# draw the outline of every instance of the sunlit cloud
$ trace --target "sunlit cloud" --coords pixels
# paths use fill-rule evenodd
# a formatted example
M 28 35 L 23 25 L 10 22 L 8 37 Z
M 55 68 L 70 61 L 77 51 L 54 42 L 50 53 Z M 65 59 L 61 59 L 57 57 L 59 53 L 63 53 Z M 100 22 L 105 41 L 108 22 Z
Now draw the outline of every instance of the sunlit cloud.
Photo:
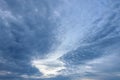
M 47 59 L 49 60 L 34 60 L 32 63 L 32 65 L 36 67 L 43 75 L 42 74 L 41 78 L 47 78 L 56 76 L 61 74 L 61 71 L 65 69 L 64 64 L 64 63 L 59 60 L 53 60 Z

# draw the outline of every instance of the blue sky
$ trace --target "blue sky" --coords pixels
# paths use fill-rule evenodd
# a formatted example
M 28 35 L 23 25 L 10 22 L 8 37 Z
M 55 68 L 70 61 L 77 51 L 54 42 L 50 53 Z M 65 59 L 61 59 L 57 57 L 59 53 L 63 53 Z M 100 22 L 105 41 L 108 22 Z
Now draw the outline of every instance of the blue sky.
M 120 80 L 120 57 L 119 59 L 120 53 L 120 0 L 62 0 L 0 0 L 0 80 Z

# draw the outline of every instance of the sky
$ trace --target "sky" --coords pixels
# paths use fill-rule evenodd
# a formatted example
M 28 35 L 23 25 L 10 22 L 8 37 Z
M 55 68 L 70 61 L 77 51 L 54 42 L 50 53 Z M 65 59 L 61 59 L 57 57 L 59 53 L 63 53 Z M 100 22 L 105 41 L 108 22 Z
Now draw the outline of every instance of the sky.
M 0 0 L 0 80 L 120 80 L 120 0 Z

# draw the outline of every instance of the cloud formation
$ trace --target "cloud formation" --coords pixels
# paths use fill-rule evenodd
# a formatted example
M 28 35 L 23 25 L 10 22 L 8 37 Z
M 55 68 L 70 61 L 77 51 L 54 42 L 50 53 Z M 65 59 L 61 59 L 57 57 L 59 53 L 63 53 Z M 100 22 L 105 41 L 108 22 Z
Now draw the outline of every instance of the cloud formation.
M 38 79 L 45 80 L 120 80 L 119 52 L 120 48 L 119 49 L 120 43 L 120 17 L 119 13 L 120 7 L 120 0 L 115 0 L 117 1 L 111 0 L 107 1 L 103 0 L 100 1 L 96 0 L 90 1 L 92 0 L 63 0 L 49 1 L 45 0 L 43 1 L 35 0 L 37 1 L 32 0 L 26 1 L 28 0 L 14 0 L 10 1 L 6 0 L 1 0 L 0 3 L 0 80 L 27 80 L 25 79 L 34 80 L 40 80 Z

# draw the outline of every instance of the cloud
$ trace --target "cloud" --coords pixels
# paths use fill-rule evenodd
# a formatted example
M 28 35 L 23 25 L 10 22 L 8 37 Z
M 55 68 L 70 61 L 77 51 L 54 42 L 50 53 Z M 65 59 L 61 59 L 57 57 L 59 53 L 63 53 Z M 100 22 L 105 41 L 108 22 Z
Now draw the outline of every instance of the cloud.
M 106 50 L 110 50 L 108 48 L 111 44 L 108 43 L 111 42 L 114 45 L 115 44 L 116 45 L 116 43 L 118 42 L 119 38 L 118 36 L 119 36 L 119 34 L 115 36 L 114 34 L 115 34 L 117 28 L 118 29 L 118 25 L 119 25 L 119 19 L 117 18 L 117 13 L 116 12 L 113 12 L 111 10 L 109 10 L 109 8 L 105 8 L 102 13 L 100 12 L 100 14 L 97 15 L 97 14 L 95 14 L 97 10 L 98 11 L 97 9 L 99 9 L 99 7 L 98 8 L 90 13 L 89 11 L 89 15 L 86 14 L 88 13 L 89 9 L 93 8 L 93 5 L 91 5 L 90 4 L 88 5 L 89 7 L 84 6 L 87 4 L 83 2 L 81 2 L 85 4 L 80 7 L 84 7 L 86 9 L 83 13 L 81 13 L 82 14 L 82 16 L 77 13 L 78 12 L 82 10 L 78 10 L 78 6 L 72 7 L 72 5 L 69 5 L 70 10 L 72 11 L 73 10 L 73 14 L 68 14 L 69 16 L 71 16 L 71 17 L 66 17 L 66 18 L 61 19 L 61 25 L 60 28 L 59 28 L 60 30 L 59 30 L 59 33 L 56 34 L 57 37 L 57 40 L 58 40 L 58 44 L 53 47 L 53 51 L 48 52 L 48 55 L 45 56 L 43 59 L 42 58 L 38 58 L 38 60 L 37 59 L 34 59 L 32 60 L 32 63 L 35 67 L 39 69 L 41 73 L 43 74 L 43 76 L 46 75 L 48 76 L 48 75 L 53 75 L 48 77 L 56 77 L 58 74 L 57 72 L 61 71 L 62 70 L 65 69 L 65 71 L 60 72 L 60 74 L 59 75 L 62 75 L 63 74 L 63 75 L 70 75 L 69 72 L 71 72 L 71 69 L 73 71 L 74 74 L 78 74 L 81 73 L 82 74 L 82 73 L 86 73 L 87 71 L 86 70 L 88 70 L 89 73 L 89 70 L 94 72 L 94 70 L 92 70 L 92 67 L 91 66 L 87 66 L 87 65 L 85 66 L 81 64 L 83 66 L 80 66 L 80 70 L 82 70 L 82 72 L 77 71 L 77 69 L 79 70 L 79 68 L 76 69 L 74 70 L 73 68 L 75 68 L 73 64 L 75 63 L 74 60 L 72 61 L 72 59 L 76 59 L 76 62 L 78 66 L 78 64 L 80 64 L 79 62 L 79 59 L 80 59 L 81 63 L 83 63 L 83 64 L 86 63 L 86 61 L 89 61 L 90 60 L 90 61 L 94 59 L 96 60 L 96 58 L 102 57 L 101 56 L 105 55 L 105 53 L 104 53 Z M 64 60 L 60 60 L 61 57 L 64 57 L 64 55 L 67 55 L 67 57 L 69 56 L 73 56 L 73 58 L 72 59 L 70 58 L 70 60 L 68 58 L 66 59 L 66 57 L 64 58 Z M 57 64 L 56 65 L 60 65 L 53 68 L 53 66 L 51 67 L 51 65 Z M 71 64 L 69 63 L 69 61 L 72 61 L 73 62 L 73 64 L 72 63 L 73 67 L 71 67 Z M 100 16 L 100 17 L 94 17 L 94 18 L 92 17 L 90 17 L 94 15 L 95 16 L 96 15 L 96 16 Z M 100 4 L 95 1 L 96 4 L 96 6 L 97 4 Z M 51 63 L 51 65 L 48 65 L 48 63 Z M 85 22 L 82 22 L 82 21 L 87 20 Z M 80 17 L 80 19 L 78 19 L 77 17 Z M 102 16 L 105 13 L 106 15 Z M 71 20 L 73 21 L 74 20 L 74 22 L 71 22 Z M 108 4 L 110 6 L 111 3 Z M 75 50 L 77 54 L 75 54 Z M 69 54 L 69 53 L 73 53 L 73 54 Z M 68 63 L 68 66 L 67 65 L 66 62 Z M 73 16 L 74 13 L 75 17 Z M 94 19 L 96 22 L 94 22 Z M 74 56 L 74 53 L 76 56 Z M 78 56 L 78 58 L 75 57 Z M 109 63 L 112 63 L 112 62 L 109 62 Z M 111 12 L 109 13 L 109 11 Z M 99 20 L 97 18 L 99 18 Z M 104 67 L 106 67 L 105 65 Z M 49 68 L 50 70 L 48 70 Z M 47 70 L 46 72 L 45 70 Z M 92 74 L 92 72 L 90 72 Z M 98 5 L 101 6 L 101 5 Z M 102 9 L 103 9 L 103 6 Z M 68 10 L 69 13 L 69 10 Z M 90 20 L 93 19 L 93 20 Z M 77 63 L 78 60 L 78 63 Z M 89 3 L 89 1 L 88 2 Z M 85 70 L 85 72 L 84 71 Z M 48 72 L 49 71 L 49 73 Z
M 49 80 L 57 80 L 65 78 L 65 80 L 69 79 L 86 80 L 107 80 L 111 80 L 115 79 L 115 77 L 119 79 L 119 60 L 118 55 L 119 57 L 120 26 L 120 20 L 119 13 L 120 5 L 119 7 L 120 2 L 111 0 L 107 2 L 103 0 L 102 1 L 92 0 L 94 1 L 86 0 L 87 1 L 79 0 L 73 0 L 75 1 L 70 0 L 60 1 L 61 0 L 53 1 L 49 1 L 45 0 L 43 1 L 35 0 L 37 1 L 31 0 L 30 1 L 24 0 L 14 0 L 10 1 L 6 0 L 1 0 L 0 3 L 0 61 L 0 70 L 1 74 L 0 79 L 7 79 L 12 80 L 21 79 L 29 79 L 34 80 L 38 79 Z M 111 77 L 109 73 L 113 74 Z
M 69 69 L 64 72 L 64 75 L 68 76 L 72 76 L 73 80 L 80 79 L 80 80 L 84 79 L 82 80 L 86 79 L 101 80 L 101 79 L 104 80 L 104 79 L 109 80 L 109 79 L 111 80 L 115 80 L 113 79 L 119 80 L 120 78 L 120 74 L 119 76 L 120 70 L 120 68 L 119 63 L 120 65 L 119 58 L 119 49 L 118 45 L 114 45 L 116 46 L 112 46 L 106 49 L 106 51 L 105 51 L 103 56 L 96 58 L 86 61 L 83 62 L 85 63 L 74 65 L 73 65 L 70 67 L 67 68 Z
M 0 2 L 0 43 L 0 71 L 12 72 L 10 73 L 12 74 L 7 74 L 4 76 L 0 76 L 0 79 L 4 79 L 3 78 L 7 79 L 7 76 L 9 80 L 12 78 L 14 79 L 17 80 L 14 77 L 20 78 L 21 80 L 21 75 L 27 75 L 29 76 L 40 73 L 37 69 L 30 64 L 31 58 L 34 55 L 44 55 L 40 53 L 44 53 L 45 54 L 48 50 L 49 52 L 50 45 L 51 47 L 54 39 L 55 41 L 54 32 L 55 28 L 57 25 L 56 20 L 59 19 L 55 16 L 53 16 L 53 13 L 55 5 L 54 4 L 56 3 L 52 3 L 45 1 L 36 1 L 30 0 L 32 1 L 27 1 L 21 0 L 23 1 L 18 0 L 14 0 L 10 2 L 6 0 L 2 1 L 2 0 Z M 38 10 L 38 12 L 33 11 L 36 7 Z M 54 17 L 55 18 L 50 18 L 50 17 Z M 11 78 L 9 78 L 10 76 Z M 17 74 L 14 74 L 15 73 Z
M 64 64 L 64 63 L 58 60 L 51 60 L 47 59 L 49 60 L 34 60 L 32 63 L 32 65 L 36 67 L 37 69 L 38 67 L 38 70 L 44 75 L 42 76 L 40 77 L 42 78 L 48 78 L 56 76 L 61 74 L 60 70 L 61 71 L 65 69 Z

